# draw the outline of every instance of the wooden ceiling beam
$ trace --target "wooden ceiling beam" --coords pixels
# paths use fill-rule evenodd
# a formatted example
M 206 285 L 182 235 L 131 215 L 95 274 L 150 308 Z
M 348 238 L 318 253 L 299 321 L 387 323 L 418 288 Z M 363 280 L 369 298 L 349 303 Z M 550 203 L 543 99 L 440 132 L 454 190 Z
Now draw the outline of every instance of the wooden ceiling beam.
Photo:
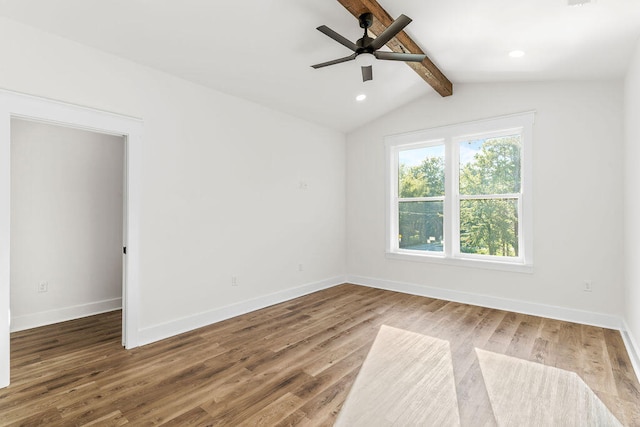
M 376 0 L 338 0 L 339 3 L 353 15 L 356 19 L 363 13 L 369 12 L 373 14 L 374 20 L 372 27 L 369 29 L 371 33 L 378 35 L 391 24 L 394 20 L 382 7 Z M 437 92 L 443 97 L 452 95 L 453 91 L 453 85 L 447 78 L 427 56 L 422 62 L 407 62 L 407 64 Z M 393 52 L 406 53 L 425 54 L 419 46 L 403 31 L 402 31 L 386 44 Z

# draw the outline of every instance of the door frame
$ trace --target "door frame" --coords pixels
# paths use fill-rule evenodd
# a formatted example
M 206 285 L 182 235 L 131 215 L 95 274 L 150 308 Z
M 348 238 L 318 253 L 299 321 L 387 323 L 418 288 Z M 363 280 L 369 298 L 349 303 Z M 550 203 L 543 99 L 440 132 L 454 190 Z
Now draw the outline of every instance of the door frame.
M 124 211 L 123 225 L 126 254 L 123 258 L 122 323 L 122 340 L 125 348 L 130 349 L 139 346 L 139 273 L 140 179 L 141 153 L 143 122 L 139 119 L 57 101 L 0 89 L 0 388 L 8 386 L 10 381 L 10 254 L 11 150 L 11 119 L 16 118 L 125 137 L 125 188 L 123 201 Z

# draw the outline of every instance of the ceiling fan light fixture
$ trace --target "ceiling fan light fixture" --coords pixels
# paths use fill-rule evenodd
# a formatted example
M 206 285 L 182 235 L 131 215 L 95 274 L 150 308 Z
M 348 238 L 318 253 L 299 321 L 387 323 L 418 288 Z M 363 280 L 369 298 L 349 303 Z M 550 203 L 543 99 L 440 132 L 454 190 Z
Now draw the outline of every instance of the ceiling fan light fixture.
M 371 66 L 375 60 L 376 59 L 374 55 L 370 53 L 366 52 L 365 52 L 358 54 L 355 59 L 358 66 L 363 67 Z
M 356 99 L 356 101 L 360 102 L 364 101 L 367 97 L 367 95 L 365 94 L 361 94 L 357 95 L 355 99 Z

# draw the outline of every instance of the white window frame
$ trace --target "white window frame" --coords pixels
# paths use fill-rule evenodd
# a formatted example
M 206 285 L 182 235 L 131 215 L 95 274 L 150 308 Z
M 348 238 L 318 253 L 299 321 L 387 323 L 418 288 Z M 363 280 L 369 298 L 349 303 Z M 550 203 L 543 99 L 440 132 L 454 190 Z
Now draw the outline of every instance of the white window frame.
M 442 201 L 444 205 L 446 202 L 446 196 L 419 197 L 405 198 L 400 198 L 398 192 L 399 189 L 397 184 L 398 180 L 399 169 L 398 154 L 401 150 L 397 149 L 394 151 L 395 161 L 392 167 L 394 168 L 393 173 L 395 177 L 395 185 L 391 186 L 392 195 L 395 211 L 396 219 L 398 216 L 398 208 L 400 203 L 408 201 L 419 202 Z M 402 144 L 402 150 L 407 150 L 428 147 L 441 146 L 445 146 L 445 160 L 447 147 L 446 141 L 442 138 L 426 141 L 421 141 L 416 143 Z M 408 252 L 409 253 L 414 251 L 407 251 L 399 248 L 397 242 L 399 234 L 399 224 L 397 220 L 391 222 L 391 236 L 396 236 L 396 243 L 395 245 L 398 253 Z M 441 256 L 441 252 L 427 252 L 435 256 Z M 446 230 L 446 225 L 443 225 L 443 230 Z M 446 181 L 446 173 L 445 175 L 445 183 Z
M 448 264 L 463 266 L 531 273 L 533 269 L 532 169 L 532 147 L 534 112 L 526 112 L 511 115 L 440 127 L 385 137 L 386 159 L 386 193 L 387 197 L 386 222 L 386 258 L 396 259 Z M 444 233 L 444 248 L 443 252 L 409 250 L 399 248 L 398 237 L 398 210 L 400 199 L 398 193 L 398 155 L 400 151 L 442 144 L 445 146 L 445 187 L 443 229 Z M 464 195 L 459 194 L 459 142 L 476 137 L 484 138 L 510 135 L 519 134 L 521 138 L 521 192 L 512 194 Z M 517 257 L 510 257 L 462 253 L 460 249 L 460 220 L 459 216 L 461 200 L 488 198 L 504 199 L 511 198 L 518 201 L 519 253 Z

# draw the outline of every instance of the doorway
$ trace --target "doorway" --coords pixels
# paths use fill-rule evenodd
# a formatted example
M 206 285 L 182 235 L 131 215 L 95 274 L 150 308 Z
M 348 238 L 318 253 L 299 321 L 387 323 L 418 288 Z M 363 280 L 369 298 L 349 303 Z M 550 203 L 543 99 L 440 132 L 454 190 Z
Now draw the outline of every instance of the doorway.
M 18 119 L 11 119 L 11 126 L 11 333 L 27 329 L 120 309 L 122 304 L 123 248 L 124 182 L 124 137 Z
M 11 247 L 10 243 L 11 225 L 11 124 L 13 119 L 44 123 L 116 136 L 124 139 L 124 175 L 126 179 L 124 183 L 124 211 L 123 230 L 126 253 L 123 257 L 122 300 L 122 335 L 123 345 L 128 349 L 138 346 L 139 287 L 138 279 L 139 269 L 139 235 L 140 177 L 142 121 L 138 119 L 9 91 L 0 90 L 0 387 L 6 387 L 10 381 L 10 345 L 11 315 L 10 309 L 11 281 Z

